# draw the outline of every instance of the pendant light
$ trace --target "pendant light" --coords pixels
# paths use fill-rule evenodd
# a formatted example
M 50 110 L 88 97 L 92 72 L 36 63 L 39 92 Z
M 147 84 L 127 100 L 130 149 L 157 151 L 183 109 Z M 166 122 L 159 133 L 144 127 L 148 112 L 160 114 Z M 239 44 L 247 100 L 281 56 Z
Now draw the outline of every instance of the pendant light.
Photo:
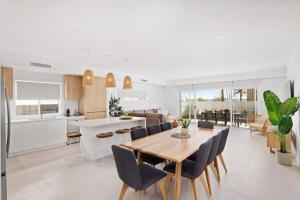
M 123 84 L 123 89 L 132 89 L 132 81 L 130 76 L 125 76 Z
M 116 83 L 114 74 L 112 73 L 107 73 L 105 79 L 105 87 L 110 88 L 114 88 L 116 87 Z
M 82 83 L 83 87 L 87 87 L 95 85 L 95 78 L 92 70 L 88 69 L 86 69 L 83 76 L 83 80 Z

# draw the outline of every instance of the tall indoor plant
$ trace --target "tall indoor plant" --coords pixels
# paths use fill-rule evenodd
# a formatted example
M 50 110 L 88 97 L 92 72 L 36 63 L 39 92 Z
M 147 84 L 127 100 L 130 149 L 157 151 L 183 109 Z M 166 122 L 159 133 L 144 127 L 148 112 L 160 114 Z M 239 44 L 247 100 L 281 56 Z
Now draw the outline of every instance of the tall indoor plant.
M 280 146 L 280 150 L 276 152 L 276 156 L 279 163 L 287 165 L 291 165 L 292 159 L 291 153 L 287 152 L 286 145 L 286 135 L 289 134 L 293 126 L 292 116 L 299 110 L 299 100 L 297 97 L 293 97 L 289 98 L 283 102 L 281 102 L 279 98 L 276 94 L 269 90 L 268 90 L 263 93 L 265 104 L 267 109 L 270 122 L 275 126 L 276 126 L 276 130 L 275 133 L 279 136 Z

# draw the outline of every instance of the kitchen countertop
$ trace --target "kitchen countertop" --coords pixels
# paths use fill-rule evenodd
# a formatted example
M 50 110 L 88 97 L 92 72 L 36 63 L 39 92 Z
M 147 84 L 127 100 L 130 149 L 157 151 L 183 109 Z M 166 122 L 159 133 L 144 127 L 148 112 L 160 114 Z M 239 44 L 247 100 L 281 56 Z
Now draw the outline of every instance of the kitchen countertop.
M 69 119 L 81 117 L 85 117 L 83 116 L 73 116 L 69 117 L 63 116 L 53 116 L 51 117 L 35 118 L 19 119 L 15 119 L 11 120 L 11 123 L 20 123 L 35 122 L 49 120 L 54 120 Z
M 146 118 L 140 117 L 134 117 L 130 120 L 120 120 L 119 117 L 114 117 L 110 118 L 106 118 L 98 119 L 88 120 L 73 122 L 71 122 L 69 123 L 75 126 L 89 128 L 98 127 L 107 126 L 111 125 L 118 124 L 126 123 L 134 121 L 141 121 L 146 120 Z

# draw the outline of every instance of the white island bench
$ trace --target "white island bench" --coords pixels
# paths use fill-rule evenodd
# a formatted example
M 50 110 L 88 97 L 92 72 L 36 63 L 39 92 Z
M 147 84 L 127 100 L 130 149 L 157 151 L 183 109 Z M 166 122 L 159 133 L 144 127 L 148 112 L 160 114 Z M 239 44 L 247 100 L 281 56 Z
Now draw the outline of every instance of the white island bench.
M 120 120 L 117 116 L 112 118 L 108 118 L 89 120 L 80 121 L 76 122 L 72 122 L 72 125 L 80 127 L 80 133 L 82 134 L 81 141 L 81 150 L 85 156 L 87 158 L 91 160 L 95 160 L 100 157 L 99 152 L 103 147 L 103 143 L 99 142 L 101 139 L 97 138 L 96 135 L 103 132 L 113 132 L 114 134 L 112 139 L 112 143 L 117 145 L 127 142 L 131 140 L 130 133 L 121 134 L 116 134 L 115 131 L 121 129 L 129 128 L 133 127 L 138 126 L 146 127 L 146 118 L 138 117 L 134 117 L 130 120 Z M 106 155 L 111 154 L 111 148 L 109 143 L 106 148 Z

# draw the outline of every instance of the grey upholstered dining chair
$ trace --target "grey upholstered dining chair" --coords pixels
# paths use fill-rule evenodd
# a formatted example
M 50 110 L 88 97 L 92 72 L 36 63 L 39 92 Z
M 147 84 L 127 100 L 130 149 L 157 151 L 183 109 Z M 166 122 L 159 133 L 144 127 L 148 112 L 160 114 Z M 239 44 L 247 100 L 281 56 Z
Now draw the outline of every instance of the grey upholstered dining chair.
M 214 174 L 218 182 L 220 181 L 219 170 L 217 159 L 217 155 L 222 135 L 222 134 L 221 130 L 220 132 L 212 137 L 213 143 L 212 141 L 212 146 L 209 157 L 207 161 L 207 164 L 205 168 L 205 173 L 207 181 L 209 192 L 210 196 L 212 193 L 209 174 L 208 169 L 208 167 L 209 165 Z M 189 157 L 187 158 L 190 160 L 195 161 L 197 153 L 195 153 Z
M 142 161 L 149 164 L 153 166 L 157 166 L 156 165 L 164 162 L 165 160 L 161 158 L 153 156 L 148 154 L 142 153 L 141 156 Z M 133 141 L 138 139 L 143 138 L 148 136 L 147 132 L 145 128 L 139 128 L 131 131 L 131 138 Z M 137 153 L 138 152 L 134 151 L 136 157 L 137 157 Z
M 214 127 L 214 126 L 213 122 L 207 121 L 198 121 L 198 127 L 201 128 L 213 129 Z
M 166 131 L 172 129 L 172 124 L 170 122 L 166 122 L 161 124 L 160 124 L 162 131 Z
M 212 139 L 209 139 L 208 141 L 200 145 L 200 146 L 197 152 L 195 161 L 189 160 L 187 159 L 182 162 L 182 171 L 181 176 L 186 177 L 184 178 L 190 179 L 192 186 L 194 194 L 194 199 L 197 200 L 197 194 L 195 182 L 196 179 L 199 178 L 202 184 L 208 195 L 209 196 L 210 195 L 205 177 L 203 173 L 205 169 L 211 149 L 212 145 Z M 175 172 L 176 166 L 174 162 L 171 162 L 171 163 L 165 166 L 163 170 L 167 171 L 166 188 L 166 193 L 168 190 L 169 186 L 172 176 L 174 176 Z
M 226 173 L 227 173 L 227 168 L 222 154 L 225 148 L 226 143 L 228 136 L 229 132 L 229 128 L 227 128 L 223 130 L 222 131 L 221 133 L 222 135 L 219 147 L 218 146 L 217 156 L 221 162 L 222 166 L 223 166 Z
M 118 173 L 119 176 L 123 183 L 122 189 L 119 198 L 119 200 L 123 199 L 126 191 L 129 187 L 133 188 L 136 192 L 136 199 L 140 199 L 140 191 L 143 190 L 156 183 L 158 183 L 160 189 L 164 200 L 168 199 L 167 198 L 165 190 L 165 186 L 164 181 L 161 180 L 166 177 L 166 173 L 160 170 L 145 164 L 137 164 L 133 152 L 127 149 L 123 148 L 119 146 L 113 145 L 112 148 L 113 153 Z
M 156 133 L 162 132 L 161 126 L 158 124 L 156 125 L 154 125 L 147 127 L 148 134 L 151 135 L 158 134 Z
M 205 170 L 205 171 L 207 178 L 208 186 L 211 196 L 212 194 L 212 193 L 210 181 L 209 175 L 208 171 L 207 166 L 211 166 L 210 167 L 214 174 L 218 182 L 220 181 L 219 170 L 217 159 L 217 156 L 218 150 L 222 136 L 222 132 L 219 132 L 219 133 L 213 136 L 212 138 L 213 142 L 212 141 L 212 146 Z

